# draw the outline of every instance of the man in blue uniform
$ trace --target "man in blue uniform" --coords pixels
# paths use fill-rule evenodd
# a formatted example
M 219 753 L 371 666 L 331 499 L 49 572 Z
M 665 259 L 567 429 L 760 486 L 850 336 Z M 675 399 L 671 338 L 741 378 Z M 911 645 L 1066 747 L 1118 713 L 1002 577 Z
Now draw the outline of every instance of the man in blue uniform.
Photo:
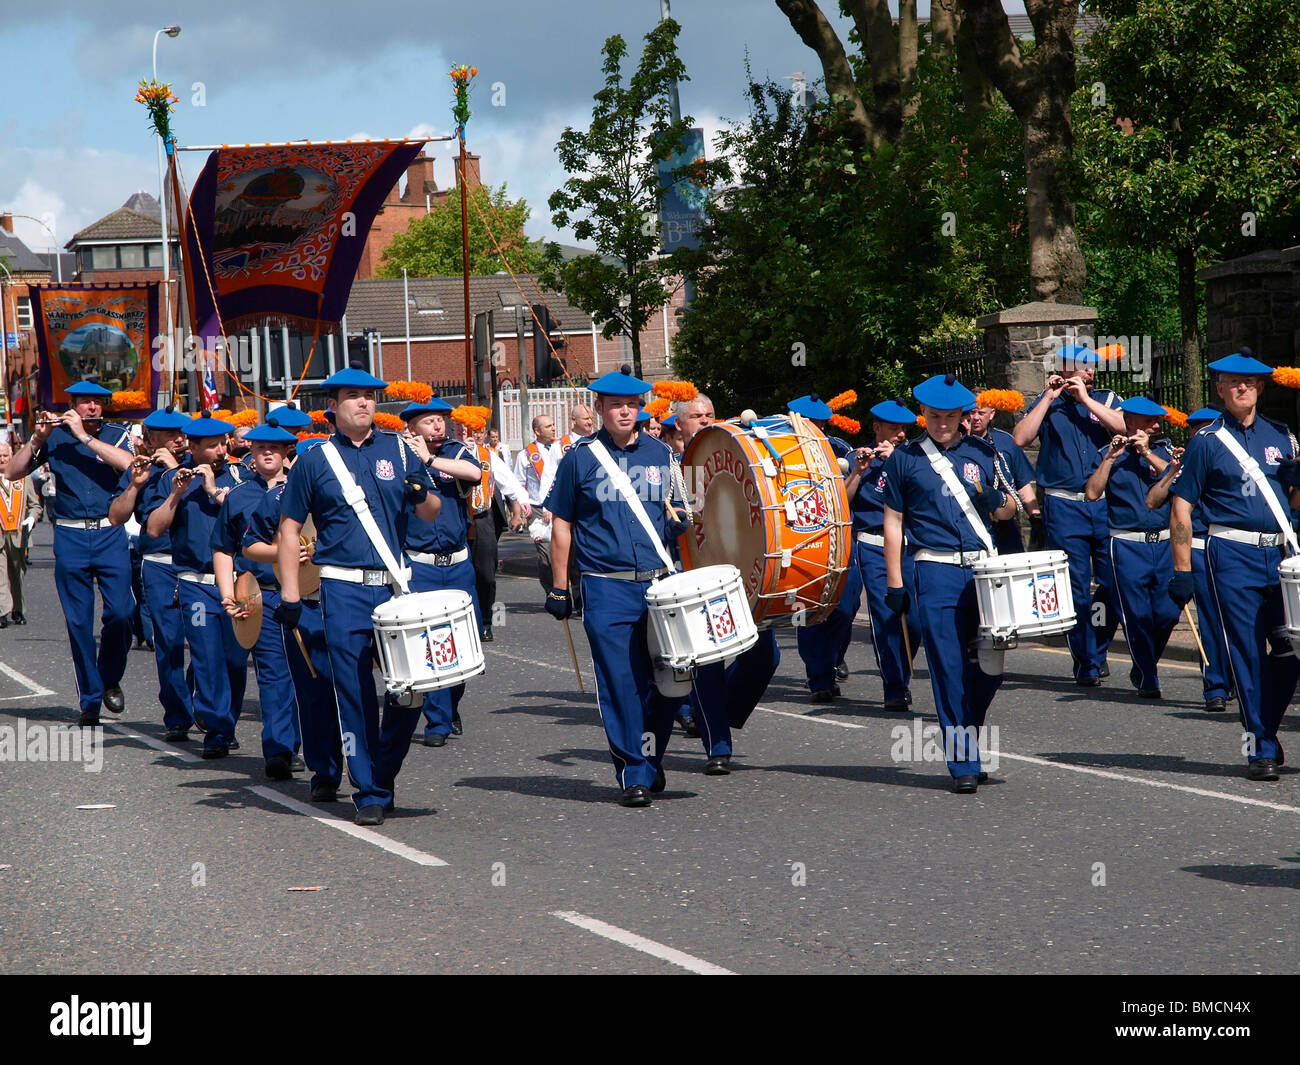
M 245 478 L 242 466 L 227 460 L 226 439 L 232 428 L 228 422 L 206 416 L 191 419 L 185 429 L 191 455 L 182 466 L 164 473 L 147 493 L 140 509 L 148 514 L 147 533 L 158 539 L 170 530 L 173 561 L 177 569 L 182 621 L 194 672 L 193 711 L 195 719 L 205 731 L 203 758 L 224 758 L 235 747 L 235 728 L 242 706 L 247 680 L 247 656 L 235 638 L 231 622 L 222 607 L 213 568 L 212 535 L 225 495 Z
M 355 789 L 356 824 L 379 825 L 394 807 L 394 785 L 421 711 L 419 706 L 403 706 L 386 694 L 381 718 L 373 673 L 375 653 L 372 613 L 410 578 L 401 553 L 411 513 L 428 522 L 437 519 L 441 504 L 425 465 L 397 433 L 374 429 L 375 393 L 387 383 L 357 367 L 348 367 L 323 381 L 336 430 L 330 440 L 304 453 L 293 466 L 281 503 L 278 551 L 282 601 L 275 618 L 290 630 L 297 627 L 304 613 L 299 590 L 300 530 L 310 513 L 318 534 L 314 560 L 321 568 L 321 611 L 337 696 L 344 754 Z M 332 464 L 341 463 L 348 485 L 342 483 Z M 373 519 L 373 534 L 365 527 Z
M 1222 416 L 1192 436 L 1172 487 L 1171 538 L 1175 571 L 1168 592 L 1180 609 L 1194 596 L 1195 582 L 1192 570 L 1192 507 L 1199 503 L 1208 526 L 1205 553 L 1211 594 L 1218 608 L 1243 725 L 1248 779 L 1275 782 L 1285 756 L 1277 736 L 1281 719 L 1295 691 L 1300 668 L 1287 638 L 1279 577 L 1280 560 L 1298 550 L 1287 507 L 1298 505 L 1296 443 L 1286 426 L 1257 413 L 1259 396 L 1272 368 L 1240 352 L 1211 363 L 1216 391 L 1225 406 Z
M 887 585 L 884 544 L 885 466 L 894 449 L 906 443 L 907 428 L 916 424 L 915 415 L 900 401 L 883 401 L 872 407 L 874 447 L 857 449 L 846 484 L 853 521 L 855 563 L 867 598 L 874 650 L 882 680 L 884 710 L 905 712 L 912 700 L 909 688 L 913 665 L 906 654 L 909 643 L 913 653 L 923 644 L 920 629 L 907 618 L 890 609 L 886 602 Z M 915 600 L 915 567 L 910 554 L 903 555 L 901 579 L 910 599 Z M 909 641 L 903 639 L 903 624 L 909 625 Z
M 120 714 L 125 706 L 120 686 L 130 645 L 134 605 L 128 537 L 124 528 L 111 526 L 107 513 L 122 473 L 131 465 L 133 454 L 127 427 L 103 421 L 103 401 L 113 393 L 92 382 L 78 382 L 67 389 L 71 407 L 59 417 L 42 414 L 32 436 L 9 461 L 6 476 L 12 482 L 48 461 L 57 490 L 52 502 L 56 587 L 65 616 L 79 696 L 80 725 L 98 725 L 101 706 Z M 94 594 L 96 582 L 103 602 L 102 627 L 97 650 L 94 632 Z
M 1015 501 L 995 485 L 994 472 L 994 447 L 961 432 L 962 409 L 975 398 L 953 375 L 931 377 L 912 389 L 926 420 L 925 435 L 894 450 L 886 464 L 884 527 L 888 607 L 905 615 L 912 603 L 902 581 L 904 537 L 916 562 L 916 606 L 921 622 L 934 697 L 955 793 L 972 795 L 987 775 L 983 773 L 976 731 L 983 726 L 988 708 L 1001 683 L 1001 676 L 989 676 L 979 666 L 975 648 L 980 620 L 972 566 L 992 551 L 991 522 L 1012 517 Z
M 141 576 L 142 592 L 152 620 L 159 691 L 167 742 L 186 742 L 193 719 L 191 687 L 185 664 L 185 638 L 177 592 L 178 572 L 172 560 L 170 529 L 158 538 L 150 537 L 147 530 L 148 513 L 142 508 L 146 498 L 153 496 L 152 490 L 167 471 L 178 467 L 185 459 L 187 444 L 184 430 L 190 419 L 170 408 L 153 412 L 143 420 L 147 454 L 139 456 L 123 475 L 109 510 L 109 519 L 113 525 L 123 525 L 133 516 L 140 526 Z
M 1097 686 L 1109 671 L 1105 655 L 1119 619 L 1110 599 L 1113 580 L 1108 556 L 1109 526 L 1105 500 L 1088 501 L 1083 490 L 1093 456 L 1124 428 L 1118 397 L 1111 391 L 1090 389 L 1098 359 L 1096 351 L 1080 345 L 1067 345 L 1059 353 L 1063 370 L 1048 377 L 1046 388 L 1032 403 L 1013 433 L 1015 443 L 1024 449 L 1041 436 L 1037 470 L 1038 482 L 1046 492 L 1043 511 L 1046 547 L 1067 552 L 1077 623 L 1066 637 L 1074 660 L 1074 678 L 1078 685 Z M 1098 609 L 1094 610 L 1091 581 L 1096 577 Z
M 970 435 L 993 445 L 999 456 L 999 471 L 1004 482 L 1011 485 L 1022 505 L 1030 524 L 1030 551 L 1042 550 L 1045 546 L 1045 535 L 1042 515 L 1036 492 L 1034 468 L 1012 434 L 991 425 L 997 409 L 977 406 L 969 413 Z M 1026 549 L 1016 519 L 996 523 L 994 534 L 995 545 L 1001 554 L 1022 553 Z
M 1167 587 L 1174 570 L 1169 549 L 1168 506 L 1148 509 L 1148 493 L 1173 460 L 1172 443 L 1167 439 L 1151 440 L 1166 412 L 1162 406 L 1145 397 L 1133 397 L 1121 403 L 1126 429 L 1097 454 L 1085 491 L 1089 500 L 1106 499 L 1110 525 L 1110 558 L 1115 579 L 1114 597 L 1133 662 L 1130 679 L 1142 698 L 1161 698 L 1157 666 L 1179 617 L 1179 609 L 1168 596 Z
M 843 660 L 852 639 L 852 626 L 861 602 L 862 586 L 857 567 L 852 564 L 852 549 L 841 598 L 824 620 L 814 625 L 796 625 L 796 640 L 799 654 L 804 664 L 812 703 L 828 703 L 841 693 L 837 680 L 847 677 L 848 671 Z M 825 434 L 837 459 L 847 459 L 855 450 L 845 441 L 826 432 L 833 411 L 816 393 L 790 400 L 787 410 L 810 420 Z
M 1235 697 L 1228 675 L 1227 654 L 1221 619 L 1210 590 L 1205 558 L 1206 538 L 1208 528 L 1201 505 L 1197 503 L 1192 506 L 1192 547 L 1191 556 L 1199 634 L 1204 655 L 1202 666 L 1204 709 L 1211 713 L 1225 713 L 1227 701 Z M 1147 504 L 1152 510 L 1166 505 L 1170 485 L 1180 469 L 1183 449 L 1177 448 L 1165 472 L 1148 493 Z M 1222 413 L 1212 408 L 1202 408 L 1188 415 L 1187 424 L 1192 434 L 1219 418 Z
M 466 500 L 483 473 L 470 448 L 448 436 L 447 419 L 453 408 L 446 401 L 434 396 L 427 403 L 409 405 L 399 413 L 407 425 L 405 440 L 429 470 L 441 503 L 437 518 L 431 522 L 416 518 L 407 525 L 405 548 L 412 569 L 411 587 L 414 592 L 454 589 L 466 592 L 473 600 L 479 632 L 485 627 L 476 591 L 476 577 L 467 541 L 469 516 Z M 459 707 L 466 687 L 463 682 L 452 687 L 432 690 L 424 696 L 424 746 L 443 747 L 449 734 L 462 734 Z
M 341 779 L 343 761 L 337 703 L 318 591 L 300 596 L 302 610 L 296 628 L 278 625 L 279 637 L 292 679 L 301 731 L 303 757 L 308 768 L 312 770 L 311 801 L 323 803 L 336 801 Z M 276 538 L 281 516 L 281 503 L 287 482 L 282 481 L 267 491 L 249 517 L 243 540 L 243 554 L 249 561 L 270 566 L 279 558 Z M 317 437 L 297 442 L 294 451 L 299 456 L 322 442 Z M 311 561 L 308 547 L 300 547 L 299 564 Z
M 671 561 L 666 546 L 688 527 L 677 511 L 670 512 L 673 477 L 668 446 L 635 428 L 641 398 L 651 387 L 624 367 L 590 384 L 603 429 L 578 441 L 560 462 L 544 506 L 552 515 L 551 563 L 553 588 L 544 602 L 548 612 L 562 621 L 573 612 L 568 582 L 570 552 L 574 554 L 583 586 L 584 622 L 595 666 L 599 706 L 624 807 L 649 806 L 652 794 L 665 787 L 661 765 L 673 724 L 676 703 L 655 690 L 647 640 L 648 610 L 645 596 L 650 583 L 669 572 Z
M 263 609 L 259 636 L 251 652 L 257 677 L 262 726 L 262 746 L 266 775 L 273 780 L 289 780 L 300 741 L 295 694 L 285 653 L 282 628 L 272 615 L 279 605 L 279 588 L 271 562 L 249 560 L 242 551 L 247 524 L 269 490 L 285 481 L 285 462 L 297 439 L 279 426 L 274 414 L 266 424 L 254 427 L 245 434 L 252 474 L 228 492 L 213 527 L 211 545 L 216 586 L 222 607 L 232 619 L 247 617 L 247 610 L 235 600 L 235 580 L 245 572 L 253 572 L 261 591 Z M 249 652 L 242 651 L 245 671 Z

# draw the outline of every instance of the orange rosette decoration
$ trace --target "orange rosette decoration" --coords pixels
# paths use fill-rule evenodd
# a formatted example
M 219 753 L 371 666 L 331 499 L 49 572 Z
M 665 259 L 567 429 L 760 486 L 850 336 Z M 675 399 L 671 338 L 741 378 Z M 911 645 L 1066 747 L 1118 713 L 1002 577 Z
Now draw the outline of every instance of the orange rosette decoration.
M 856 403 L 858 398 L 856 391 L 850 389 L 837 395 L 828 401 L 828 405 L 832 410 L 837 412 Z
M 850 435 L 855 435 L 861 432 L 861 426 L 858 421 L 848 417 L 833 413 L 828 422 L 833 426 Z
M 309 416 L 313 424 L 319 426 L 326 427 L 330 424 L 325 410 L 310 410 Z
M 432 398 L 433 391 L 432 386 L 421 382 L 407 381 L 393 381 L 388 384 L 386 391 L 389 398 L 421 404 L 426 403 Z
M 228 422 L 232 420 L 234 416 L 233 412 L 222 408 L 215 408 L 198 416 L 201 417 L 206 416 L 211 418 Z
M 916 423 L 917 427 L 921 429 L 925 429 L 926 425 L 926 421 L 923 415 L 918 414 L 916 417 Z
M 120 390 L 113 392 L 109 402 L 111 408 L 117 410 L 134 409 L 148 406 L 149 401 L 145 392 L 141 390 Z
M 700 393 L 694 384 L 688 381 L 678 381 L 666 380 L 653 383 L 652 392 L 654 396 L 674 402 L 678 401 L 687 402 L 694 400 Z
M 1185 428 L 1188 423 L 1188 418 L 1187 414 L 1171 407 L 1165 406 L 1164 409 L 1166 413 L 1165 416 L 1168 421 L 1176 427 Z
M 234 413 L 227 420 L 238 428 L 246 426 L 251 427 L 257 423 L 258 419 L 258 415 L 256 409 L 246 409 Z
M 645 409 L 655 420 L 662 421 L 668 414 L 671 408 L 671 401 L 665 397 L 659 397 L 646 404 Z
M 1300 387 L 1300 368 L 1292 367 L 1278 367 L 1273 371 L 1272 378 L 1274 382 L 1282 386 L 1295 389 Z
M 374 425 L 381 429 L 402 432 L 405 428 L 405 423 L 402 418 L 397 415 L 385 412 L 376 412 L 374 416 Z
M 490 408 L 479 406 L 462 404 L 452 410 L 451 419 L 463 425 L 472 432 L 479 432 L 486 426 L 491 414 Z
M 329 434 L 321 433 L 314 433 L 305 431 L 301 431 L 295 434 L 299 440 L 316 439 L 320 439 L 324 440 L 329 438 Z
M 1125 350 L 1121 344 L 1116 343 L 1096 349 L 1101 364 L 1112 363 L 1118 364 L 1123 361 L 1125 354 Z
M 1025 406 L 1025 399 L 1022 393 L 1016 390 L 1006 389 L 987 389 L 978 394 L 976 401 L 978 407 L 987 408 L 1013 413 L 1023 410 Z

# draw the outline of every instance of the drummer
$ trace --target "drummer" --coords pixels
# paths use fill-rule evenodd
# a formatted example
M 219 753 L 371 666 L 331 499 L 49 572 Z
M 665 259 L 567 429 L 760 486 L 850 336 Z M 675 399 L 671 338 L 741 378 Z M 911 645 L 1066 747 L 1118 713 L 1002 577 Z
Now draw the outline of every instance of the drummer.
M 1225 713 L 1227 701 L 1236 697 L 1229 677 L 1223 629 L 1217 605 L 1210 591 L 1205 559 L 1205 545 L 1208 528 L 1201 505 L 1197 503 L 1192 509 L 1192 548 L 1191 555 L 1199 633 L 1204 654 L 1202 669 L 1204 709 L 1211 713 Z M 1170 485 L 1181 467 L 1183 448 L 1174 448 L 1172 459 L 1161 478 L 1148 491 L 1147 506 L 1154 509 L 1162 507 L 1168 498 Z M 1193 434 L 1220 417 L 1221 412 L 1211 408 L 1202 408 L 1187 415 L 1188 430 Z
M 286 658 L 282 630 L 272 616 L 279 605 L 279 587 L 271 562 L 249 560 L 243 553 L 244 535 L 251 517 L 269 490 L 286 481 L 285 462 L 296 441 L 294 435 L 281 427 L 273 414 L 266 424 L 250 429 L 245 435 L 254 474 L 231 489 L 220 509 L 212 534 L 213 569 L 222 607 L 233 621 L 248 618 L 248 608 L 236 599 L 235 580 L 245 572 L 251 572 L 261 590 L 260 630 L 251 652 L 257 679 L 262 723 L 262 750 L 268 779 L 289 780 L 301 741 L 295 693 Z M 245 672 L 249 652 L 241 647 Z
M 883 708 L 887 711 L 905 711 L 911 703 L 910 682 L 913 667 L 906 651 L 920 649 L 922 638 L 919 626 L 890 609 L 885 600 L 887 587 L 884 542 L 884 512 L 885 464 L 895 449 L 906 443 L 908 429 L 916 424 L 916 416 L 899 400 L 882 401 L 869 409 L 873 419 L 874 446 L 857 449 L 845 484 L 853 521 L 855 563 L 867 600 L 871 621 L 870 632 L 883 686 Z M 901 579 L 910 599 L 915 600 L 915 566 L 910 554 L 903 556 Z M 910 640 L 903 639 L 903 624 L 908 624 Z
M 926 422 L 925 435 L 896 448 L 885 463 L 884 528 L 888 607 L 902 615 L 912 609 L 911 597 L 903 584 L 904 538 L 916 559 L 916 601 L 954 793 L 973 794 L 984 780 L 975 730 L 983 726 L 988 708 L 1001 683 L 1001 676 L 990 676 L 980 668 L 975 650 L 979 619 L 972 565 L 991 553 L 991 521 L 1009 518 L 1015 511 L 1014 499 L 997 487 L 994 477 L 995 448 L 960 432 L 962 411 L 975 397 L 951 375 L 928 378 L 912 390 Z
M 279 635 L 292 680 L 301 732 L 303 760 L 313 774 L 311 782 L 311 801 L 319 803 L 335 802 L 340 785 L 343 764 L 337 701 L 321 612 L 318 582 L 310 594 L 303 588 L 301 596 L 302 611 L 296 627 L 279 626 Z M 268 489 L 249 517 L 242 544 L 244 557 L 255 563 L 270 565 L 278 559 L 276 539 L 286 481 Z M 297 441 L 293 452 L 300 456 L 323 442 L 318 437 Z M 310 561 L 312 548 L 303 546 L 299 553 L 300 566 Z
M 402 436 L 429 469 L 441 504 L 436 518 L 430 522 L 417 517 L 408 524 L 404 546 L 412 568 L 411 588 L 415 593 L 449 589 L 464 591 L 474 604 L 478 630 L 482 632 L 484 624 L 476 589 L 476 577 L 467 541 L 469 515 L 467 501 L 482 477 L 482 469 L 472 450 L 460 441 L 449 439 L 446 421 L 454 408 L 437 396 L 424 403 L 411 403 L 399 413 L 408 427 Z M 462 725 L 458 709 L 466 688 L 464 681 L 454 687 L 434 689 L 426 694 L 423 705 L 425 724 L 423 742 L 426 747 L 444 747 L 449 734 L 462 735 Z
M 993 445 L 999 456 L 999 468 L 1004 482 L 1011 485 L 1021 502 L 1030 524 L 1029 551 L 1040 551 L 1046 547 L 1043 520 L 1036 489 L 1034 468 L 1012 434 L 992 425 L 997 410 L 989 406 L 978 406 L 978 397 L 976 405 L 969 413 L 969 434 Z M 1016 519 L 996 523 L 994 542 L 1000 554 L 1022 553 L 1026 549 Z
M 1142 698 L 1161 699 L 1157 666 L 1179 617 L 1179 609 L 1167 595 L 1167 585 L 1173 574 L 1173 562 L 1169 547 L 1169 503 L 1152 510 L 1147 507 L 1148 492 L 1174 459 L 1171 440 L 1153 438 L 1166 409 L 1147 397 L 1133 397 L 1121 403 L 1126 429 L 1097 454 L 1085 490 L 1088 500 L 1106 499 L 1110 528 L 1110 559 L 1115 578 L 1115 601 L 1132 659 L 1130 681 Z

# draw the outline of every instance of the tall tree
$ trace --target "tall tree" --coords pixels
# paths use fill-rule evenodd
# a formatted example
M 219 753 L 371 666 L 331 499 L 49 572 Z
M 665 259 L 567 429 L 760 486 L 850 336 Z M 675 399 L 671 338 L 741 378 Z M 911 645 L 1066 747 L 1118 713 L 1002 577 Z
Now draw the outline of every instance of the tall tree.
M 621 66 L 628 50 L 622 36 L 610 36 L 603 45 L 605 85 L 595 96 L 591 125 L 585 132 L 566 127 L 555 149 L 569 178 L 548 200 L 556 228 L 572 227 L 577 240 L 592 243 L 600 254 L 564 261 L 555 245 L 549 248 L 544 284 L 564 292 L 570 301 L 602 323 L 606 339 L 621 334 L 630 338 L 635 374 L 642 375 L 640 333 L 669 297 L 669 261 L 659 255 L 660 240 L 657 221 L 664 197 L 656 161 L 680 150 L 693 120 L 689 115 L 673 122 L 669 95 L 674 82 L 688 80 L 675 46 L 680 27 L 673 19 L 664 19 L 647 35 L 638 68 L 625 83 Z M 708 164 L 697 176 L 707 181 Z M 607 262 L 602 256 L 614 257 L 618 263 Z
M 1105 22 L 1087 45 L 1089 84 L 1079 90 L 1080 168 L 1116 242 L 1167 250 L 1175 258 L 1184 360 L 1185 403 L 1201 404 L 1200 351 L 1196 270 L 1207 259 L 1256 249 L 1267 234 L 1293 242 L 1300 217 L 1300 8 L 1291 0 L 1097 0 L 1090 6 Z
M 511 200 L 504 183 L 499 188 L 479 186 L 470 191 L 468 216 L 470 272 L 477 274 L 490 274 L 508 270 L 515 273 L 534 272 L 541 267 L 544 256 L 543 242 L 529 240 L 524 233 L 524 226 L 532 211 L 524 200 Z M 387 278 L 400 277 L 404 266 L 412 276 L 459 276 L 462 272 L 462 241 L 460 197 L 454 194 L 448 196 L 429 213 L 415 220 L 406 233 L 396 234 L 385 250 L 377 276 Z

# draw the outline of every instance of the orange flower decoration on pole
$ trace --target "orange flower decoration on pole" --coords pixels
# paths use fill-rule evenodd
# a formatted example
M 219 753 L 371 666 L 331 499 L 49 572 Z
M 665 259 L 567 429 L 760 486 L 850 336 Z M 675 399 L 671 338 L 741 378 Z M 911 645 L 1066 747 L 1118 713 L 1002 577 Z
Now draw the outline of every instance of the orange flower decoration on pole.
M 381 429 L 389 430 L 399 432 L 403 431 L 405 427 L 405 423 L 402 418 L 397 415 L 385 412 L 376 412 L 374 416 L 374 425 Z
M 700 394 L 695 385 L 688 381 L 682 381 L 662 380 L 654 383 L 652 390 L 654 396 L 674 401 L 690 402 Z
M 832 410 L 837 412 L 856 403 L 858 398 L 857 393 L 853 390 L 848 390 L 837 395 L 828 401 L 828 405 Z
M 1173 425 L 1182 428 L 1186 427 L 1188 423 L 1188 415 L 1174 408 L 1164 406 L 1165 418 Z
M 831 425 L 850 435 L 855 435 L 861 432 L 861 425 L 857 420 L 838 414 L 833 414 L 829 420 Z

